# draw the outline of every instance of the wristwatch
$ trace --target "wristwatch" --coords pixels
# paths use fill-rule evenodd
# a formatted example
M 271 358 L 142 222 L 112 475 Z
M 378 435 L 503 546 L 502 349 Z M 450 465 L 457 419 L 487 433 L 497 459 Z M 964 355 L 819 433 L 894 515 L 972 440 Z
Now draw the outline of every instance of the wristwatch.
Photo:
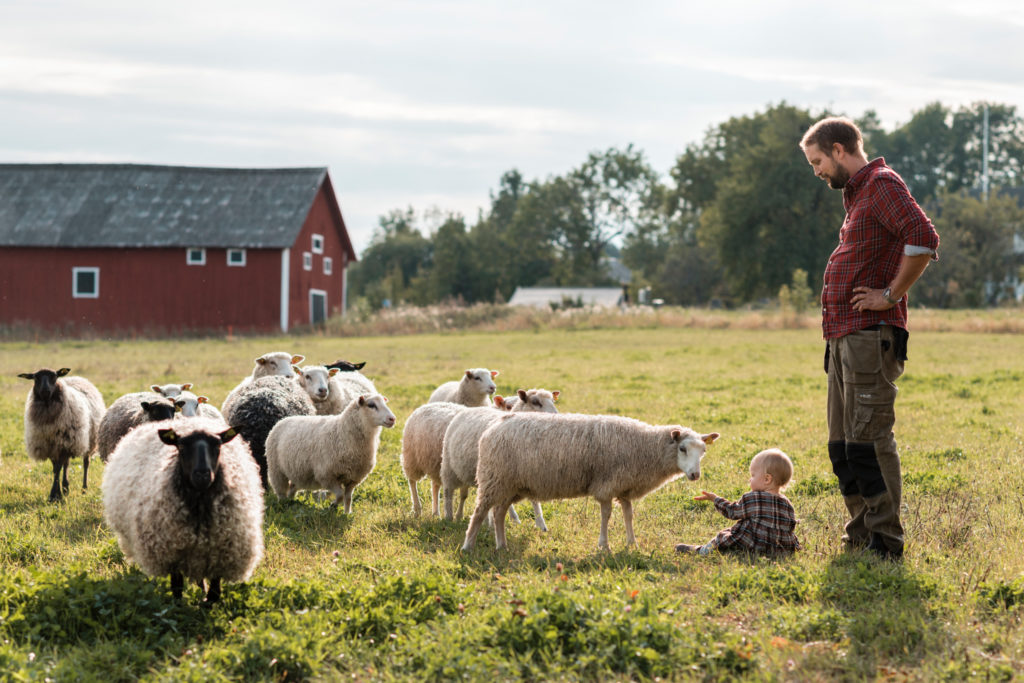
M 897 305 L 898 301 L 891 298 L 891 286 L 884 288 L 882 294 L 883 298 L 891 305 Z

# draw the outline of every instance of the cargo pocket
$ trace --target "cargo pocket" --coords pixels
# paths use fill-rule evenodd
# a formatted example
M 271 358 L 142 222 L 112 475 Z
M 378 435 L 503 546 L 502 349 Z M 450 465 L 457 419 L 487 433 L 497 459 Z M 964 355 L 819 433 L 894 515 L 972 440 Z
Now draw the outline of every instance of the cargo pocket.
M 874 383 L 882 368 L 882 360 L 881 339 L 877 330 L 862 330 L 845 336 L 845 346 L 842 365 L 843 377 L 844 382 L 855 384 Z
M 853 433 L 850 440 L 861 442 L 872 442 L 879 439 L 888 437 L 892 430 L 895 420 L 893 405 L 894 396 L 889 396 L 887 391 L 879 391 L 879 387 L 855 387 L 855 405 L 853 419 Z

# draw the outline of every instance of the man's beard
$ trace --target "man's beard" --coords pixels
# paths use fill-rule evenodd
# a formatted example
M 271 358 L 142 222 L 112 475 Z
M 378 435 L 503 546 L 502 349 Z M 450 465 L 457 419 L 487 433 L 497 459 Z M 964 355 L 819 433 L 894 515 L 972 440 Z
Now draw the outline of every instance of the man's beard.
M 834 174 L 826 176 L 827 182 L 831 189 L 843 189 L 851 177 L 844 167 L 837 164 L 835 166 Z

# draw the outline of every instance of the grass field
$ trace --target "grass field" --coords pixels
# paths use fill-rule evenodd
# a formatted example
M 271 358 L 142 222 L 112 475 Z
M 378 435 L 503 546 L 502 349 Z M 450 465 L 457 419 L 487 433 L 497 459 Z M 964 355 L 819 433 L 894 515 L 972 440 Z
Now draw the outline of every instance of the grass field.
M 210 680 L 689 679 L 816 680 L 879 678 L 901 680 L 1010 679 L 1024 674 L 1024 551 L 1024 433 L 1020 399 L 1024 385 L 1024 335 L 946 331 L 937 323 L 911 335 L 907 372 L 900 382 L 896 432 L 903 459 L 907 556 L 899 565 L 839 548 L 844 513 L 825 450 L 823 348 L 817 328 L 631 327 L 346 338 L 315 336 L 180 341 L 0 343 L 0 674 L 7 680 Z M 198 607 L 199 589 L 190 586 L 180 604 L 171 599 L 168 578 L 149 578 L 125 561 L 105 523 L 100 495 L 103 465 L 94 459 L 88 491 L 80 491 L 81 463 L 73 465 L 71 494 L 64 505 L 49 505 L 50 465 L 30 462 L 23 449 L 23 407 L 29 385 L 17 373 L 65 366 L 95 382 L 106 400 L 162 382 L 191 381 L 217 405 L 251 366 L 253 357 L 275 349 L 304 354 L 309 361 L 362 360 L 400 422 L 383 433 L 376 469 L 354 494 L 352 516 L 336 513 L 308 497 L 284 503 L 267 494 L 265 558 L 248 584 L 226 584 L 222 603 L 209 610 Z M 590 499 L 546 503 L 547 535 L 533 527 L 528 504 L 517 506 L 525 522 L 509 529 L 509 550 L 498 552 L 486 528 L 470 554 L 459 553 L 466 522 L 413 517 L 399 461 L 401 432 L 406 417 L 442 382 L 478 365 L 498 370 L 499 393 L 537 386 L 561 390 L 560 411 L 630 415 L 652 423 L 676 423 L 723 435 L 708 451 L 700 482 L 672 481 L 635 505 L 638 548 L 626 549 L 620 511 L 613 512 L 609 554 L 596 550 L 600 508 Z M 801 521 L 796 531 L 807 549 L 790 560 L 676 556 L 675 542 L 703 542 L 729 523 L 708 504 L 691 500 L 703 487 L 733 499 L 745 491 L 749 458 L 769 445 L 784 449 L 795 462 L 796 478 L 788 492 Z

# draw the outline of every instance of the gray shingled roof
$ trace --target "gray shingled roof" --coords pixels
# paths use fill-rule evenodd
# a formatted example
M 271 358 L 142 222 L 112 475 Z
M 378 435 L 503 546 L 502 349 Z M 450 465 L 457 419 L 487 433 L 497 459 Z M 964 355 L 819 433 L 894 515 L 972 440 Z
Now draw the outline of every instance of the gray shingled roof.
M 125 164 L 0 164 L 0 246 L 67 247 L 190 247 L 283 248 L 292 246 L 312 205 L 317 191 L 327 174 L 327 168 L 244 169 L 160 166 Z

